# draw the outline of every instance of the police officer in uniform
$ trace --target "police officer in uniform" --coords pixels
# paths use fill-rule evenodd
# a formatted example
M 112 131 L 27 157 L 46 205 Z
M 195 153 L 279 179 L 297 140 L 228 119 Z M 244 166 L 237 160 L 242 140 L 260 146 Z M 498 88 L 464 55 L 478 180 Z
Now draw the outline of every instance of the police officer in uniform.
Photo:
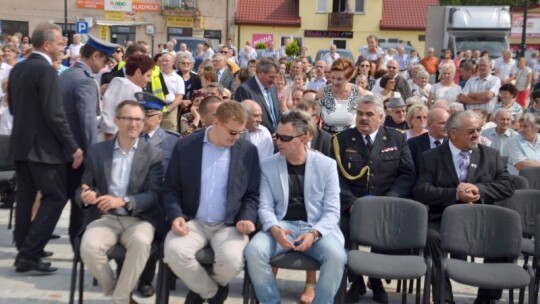
M 346 243 L 350 238 L 349 230 L 350 216 L 350 208 L 356 199 L 368 195 L 409 198 L 416 181 L 415 171 L 411 155 L 405 136 L 402 131 L 387 127 L 381 126 L 384 119 L 384 109 L 382 100 L 378 97 L 373 95 L 365 95 L 360 98 L 357 104 L 356 127 L 341 132 L 333 136 L 331 154 L 337 161 L 340 180 L 341 194 L 341 218 L 340 225 L 345 237 Z M 352 284 L 346 296 L 346 303 L 353 303 L 359 301 L 359 296 L 365 294 L 366 290 L 363 280 L 361 276 L 348 276 Z M 373 291 L 373 299 L 379 303 L 388 303 L 388 297 L 380 279 L 370 279 L 370 284 Z M 345 246 L 350 249 L 350 242 Z M 372 249 L 375 253 L 378 249 Z
M 180 134 L 167 130 L 162 129 L 160 125 L 163 117 L 163 113 L 166 109 L 166 103 L 158 97 L 146 92 L 139 92 L 134 95 L 139 103 L 142 103 L 145 110 L 145 118 L 143 130 L 141 134 L 142 139 L 161 149 L 164 156 L 164 170 L 167 171 L 167 166 L 171 157 L 172 151 L 177 142 L 181 138 Z M 155 292 L 151 284 L 154 278 L 156 264 L 158 257 L 157 252 L 150 256 L 144 269 L 139 279 L 138 290 L 142 297 L 151 297 Z

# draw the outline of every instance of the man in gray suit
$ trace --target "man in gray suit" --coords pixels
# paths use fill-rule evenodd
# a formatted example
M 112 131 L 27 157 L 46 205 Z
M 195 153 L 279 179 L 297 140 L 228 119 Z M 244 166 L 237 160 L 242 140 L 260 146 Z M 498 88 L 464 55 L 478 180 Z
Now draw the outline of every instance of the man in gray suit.
M 71 131 L 78 146 L 86 153 L 89 147 L 93 144 L 97 142 L 97 117 L 99 97 L 98 84 L 92 75 L 99 72 L 105 65 L 108 59 L 120 46 L 102 41 L 89 35 L 88 43 L 82 46 L 80 50 L 80 58 L 73 66 L 60 75 L 60 86 L 65 113 Z M 83 220 L 82 210 L 74 201 L 76 189 L 80 186 L 82 175 L 84 171 L 84 162 L 78 169 L 73 169 L 71 165 L 71 160 L 66 161 L 66 171 L 67 179 L 66 196 L 71 202 L 71 209 L 69 229 L 69 235 L 71 243 L 73 244 L 74 239 L 80 231 Z
M 163 154 L 159 149 L 139 138 L 144 123 L 144 110 L 138 102 L 127 100 L 119 104 L 116 110 L 115 121 L 119 131 L 113 140 L 97 143 L 89 148 L 85 162 L 86 166 L 79 195 L 84 206 L 94 208 L 101 213 L 100 217 L 89 224 L 84 232 L 81 243 L 81 258 L 87 264 L 90 271 L 101 285 L 105 294 L 112 295 L 112 303 L 132 303 L 131 294 L 148 259 L 155 233 L 159 236 L 164 227 L 164 216 L 159 206 L 158 191 L 161 186 L 163 177 Z M 107 252 L 119 242 L 126 250 L 123 268 L 116 279 L 108 261 Z
M 217 81 L 223 85 L 223 87 L 229 89 L 233 94 L 235 89 L 234 86 L 234 77 L 232 73 L 227 69 L 227 64 L 225 56 L 221 52 L 213 55 L 212 59 L 212 63 L 216 72 Z

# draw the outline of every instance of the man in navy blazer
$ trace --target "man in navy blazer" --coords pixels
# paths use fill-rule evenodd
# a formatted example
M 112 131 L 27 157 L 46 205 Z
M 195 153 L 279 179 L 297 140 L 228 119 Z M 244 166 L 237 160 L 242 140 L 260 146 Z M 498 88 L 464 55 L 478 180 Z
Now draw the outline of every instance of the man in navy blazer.
M 223 303 L 227 297 L 229 283 L 243 268 L 244 262 L 243 253 L 249 234 L 255 231 L 259 198 L 260 169 L 257 148 L 247 141 L 239 138 L 245 128 L 247 113 L 240 103 L 233 101 L 224 101 L 216 110 L 213 125 L 209 126 L 203 131 L 194 133 L 180 140 L 173 151 L 164 182 L 163 201 L 168 218 L 173 223 L 165 241 L 164 259 L 171 269 L 191 289 L 186 298 L 186 303 L 203 303 L 204 299 L 208 299 L 209 303 Z M 215 262 L 210 274 L 195 260 L 195 253 L 207 246 L 211 246 L 215 254 Z
M 346 261 L 343 235 L 339 227 L 340 211 L 339 182 L 336 161 L 317 152 L 313 152 L 306 148 L 308 127 L 311 119 L 304 111 L 293 110 L 282 115 L 276 132 L 278 153 L 262 161 L 262 168 L 260 204 L 258 211 L 263 230 L 256 234 L 245 250 L 248 269 L 258 300 L 262 303 L 280 303 L 279 293 L 270 262 L 273 257 L 290 250 L 301 252 L 321 263 L 320 275 L 316 288 L 314 303 L 332 303 L 341 281 Z
M 9 76 L 8 89 L 10 111 L 13 116 L 13 128 L 11 137 L 10 154 L 15 163 L 18 184 L 14 237 L 18 253 L 15 264 L 17 272 L 35 271 L 49 273 L 58 270 L 47 263 L 42 262 L 43 250 L 50 237 L 66 203 L 66 180 L 65 163 L 71 156 L 73 169 L 79 168 L 83 160 L 83 151 L 79 148 L 69 128 L 63 107 L 57 72 L 51 65 L 58 58 L 64 47 L 60 27 L 45 21 L 37 25 L 32 35 L 34 51 L 29 58 L 15 65 Z M 41 205 L 35 219 L 31 221 L 31 211 L 38 191 L 42 194 Z
M 243 83 L 235 92 L 235 100 L 240 102 L 247 99 L 253 100 L 261 106 L 263 112 L 262 117 L 262 125 L 265 126 L 272 134 L 276 130 L 280 114 L 280 105 L 276 89 L 274 83 L 275 78 L 278 76 L 279 67 L 273 59 L 269 58 L 263 58 L 257 63 L 256 70 L 256 75 Z
M 447 134 L 446 131 L 446 122 L 449 116 L 448 112 L 439 108 L 429 110 L 427 117 L 427 122 L 428 132 L 418 136 L 409 139 L 408 142 L 415 168 L 417 176 L 419 172 L 423 153 L 442 144 L 446 139 Z

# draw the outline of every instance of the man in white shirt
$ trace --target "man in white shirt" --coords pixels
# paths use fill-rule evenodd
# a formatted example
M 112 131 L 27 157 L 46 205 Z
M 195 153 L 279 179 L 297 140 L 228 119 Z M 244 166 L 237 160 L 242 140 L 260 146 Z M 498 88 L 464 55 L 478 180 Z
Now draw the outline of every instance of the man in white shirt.
M 261 161 L 274 154 L 274 146 L 271 134 L 270 133 L 267 128 L 261 125 L 262 119 L 262 110 L 259 104 L 252 100 L 247 99 L 241 102 L 242 105 L 247 112 L 248 116 L 246 126 L 246 132 L 243 133 L 242 137 L 257 147 L 260 162 Z
M 80 34 L 77 34 L 73 35 L 73 42 L 69 47 L 69 48 L 71 55 L 71 63 L 75 63 L 80 57 L 80 48 L 84 45 L 81 41 L 81 37 Z
M 336 52 L 337 48 L 336 45 L 331 45 L 329 49 L 329 53 L 326 53 L 323 59 L 326 63 L 326 64 L 331 66 L 334 61 L 340 57 L 339 53 Z
M 515 78 L 517 70 L 517 66 L 515 60 L 511 58 L 512 54 L 510 50 L 507 49 L 503 51 L 502 56 L 495 61 L 494 68 L 495 76 L 499 77 L 501 84 L 508 83 L 515 81 Z
M 500 79 L 498 77 L 491 75 L 491 60 L 487 57 L 482 57 L 477 61 L 478 76 L 470 78 L 465 85 L 462 92 L 459 96 L 458 100 L 464 104 L 467 110 L 483 109 L 490 113 L 492 112 L 497 101 L 497 97 L 501 83 Z
M 166 49 L 163 50 L 163 53 L 168 53 L 174 56 L 176 56 L 176 53 L 174 49 L 174 43 L 171 41 L 170 41 L 166 43 Z
M 162 75 L 169 92 L 165 98 L 165 102 L 167 105 L 167 111 L 164 116 L 161 126 L 164 129 L 177 132 L 177 115 L 178 107 L 183 105 L 185 106 L 189 105 L 189 101 L 186 101 L 186 105 L 182 103 L 183 96 L 185 95 L 185 86 L 183 78 L 175 72 L 173 68 L 174 64 L 174 56 L 170 53 L 164 53 L 162 56 L 161 67 Z
M 498 150 L 501 156 L 506 157 L 508 156 L 508 142 L 510 138 L 518 134 L 517 132 L 510 128 L 511 124 L 511 113 L 506 109 L 499 109 L 495 115 L 495 119 L 496 127 L 490 128 L 484 130 L 479 134 L 484 137 L 485 137 L 491 141 L 490 147 Z
M 324 60 L 320 60 L 315 63 L 315 79 L 312 80 L 308 83 L 307 88 L 309 90 L 319 91 L 319 89 L 323 88 L 327 85 L 327 81 L 325 77 L 324 71 L 326 66 L 326 62 Z

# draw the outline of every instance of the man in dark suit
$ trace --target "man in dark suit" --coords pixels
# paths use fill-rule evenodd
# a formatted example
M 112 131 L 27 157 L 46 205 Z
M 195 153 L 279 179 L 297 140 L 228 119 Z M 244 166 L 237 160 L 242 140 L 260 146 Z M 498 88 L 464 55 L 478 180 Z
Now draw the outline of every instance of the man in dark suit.
M 235 101 L 241 101 L 248 99 L 253 100 L 259 104 L 263 110 L 262 123 L 271 133 L 275 132 L 280 114 L 280 107 L 276 89 L 274 85 L 274 81 L 278 74 L 279 67 L 273 59 L 269 58 L 262 58 L 257 64 L 256 71 L 256 75 L 243 83 L 235 92 Z
M 212 56 L 212 63 L 216 72 L 217 80 L 220 83 L 232 93 L 234 94 L 234 77 L 232 73 L 228 70 L 226 61 L 227 59 L 222 53 L 217 53 Z
M 405 198 L 410 197 L 416 180 L 413 161 L 404 135 L 401 131 L 391 128 L 381 126 L 384 116 L 384 107 L 381 99 L 373 94 L 360 97 L 357 105 L 356 120 L 356 127 L 341 132 L 333 136 L 331 154 L 336 160 L 338 165 L 341 191 L 341 217 L 340 226 L 345 236 L 345 240 L 349 240 L 350 208 L 356 199 L 367 195 L 397 197 Z M 346 303 L 353 303 L 359 301 L 359 296 L 364 294 L 366 290 L 362 277 L 350 275 L 349 280 L 353 282 L 346 296 Z M 373 292 L 373 299 L 379 303 L 388 303 L 388 297 L 380 280 L 369 278 Z M 347 248 L 350 248 L 350 243 L 346 243 Z M 380 252 L 374 247 L 373 252 Z
M 428 132 L 418 136 L 409 139 L 408 142 L 417 175 L 418 175 L 422 156 L 425 151 L 435 148 L 442 144 L 447 136 L 446 131 L 446 122 L 449 116 L 448 112 L 439 108 L 429 110 L 427 117 L 427 124 Z
M 203 303 L 204 299 L 208 299 L 209 303 L 223 303 L 228 296 L 228 284 L 244 267 L 243 251 L 248 241 L 248 235 L 255 231 L 259 198 L 260 168 L 257 147 L 239 137 L 245 128 L 247 113 L 239 102 L 225 101 L 217 108 L 214 123 L 203 131 L 194 133 L 178 142 L 173 152 L 164 182 L 163 201 L 168 219 L 173 222 L 165 241 L 164 259 L 171 269 L 187 286 L 190 290 L 186 298 L 186 303 Z M 195 253 L 207 246 L 211 246 L 215 254 L 215 263 L 210 274 L 195 260 Z
M 455 204 L 471 204 L 475 203 L 492 204 L 497 201 L 510 197 L 514 193 L 514 188 L 511 178 L 502 162 L 497 150 L 478 144 L 479 134 L 481 129 L 477 114 L 472 111 L 465 111 L 452 114 L 448 120 L 446 126 L 449 139 L 438 147 L 425 152 L 421 161 L 420 170 L 418 181 L 414 189 L 414 195 L 419 201 L 429 206 L 429 227 L 426 248 L 426 253 L 432 257 L 434 262 L 432 282 L 435 303 L 439 303 L 442 296 L 444 300 L 451 303 L 453 299 L 450 281 L 446 279 L 446 295 L 440 295 L 440 283 L 439 276 L 441 263 L 440 224 L 441 218 L 445 208 Z M 479 289 L 475 303 L 480 304 L 490 303 L 501 296 L 501 290 L 493 290 Z M 487 258 L 485 262 L 495 262 Z
M 66 201 L 66 182 L 65 161 L 70 154 L 73 160 L 72 167 L 77 168 L 81 165 L 83 158 L 83 151 L 79 148 L 69 128 L 65 113 L 63 109 L 61 93 L 59 89 L 57 72 L 52 66 L 52 62 L 57 60 L 64 48 L 60 27 L 50 23 L 42 23 L 37 25 L 32 35 L 34 51 L 27 60 L 22 61 L 13 68 L 9 77 L 8 93 L 10 97 L 10 110 L 14 118 L 10 153 L 15 162 L 18 188 L 17 194 L 16 217 L 14 236 L 18 252 L 15 265 L 17 273 L 32 270 L 43 272 L 53 272 L 57 270 L 41 260 L 46 245 L 60 216 Z M 33 222 L 31 220 L 31 212 L 38 190 L 42 193 L 41 205 Z
M 160 235 L 164 230 L 164 216 L 158 200 L 158 191 L 162 185 L 163 175 L 163 156 L 160 150 L 139 138 L 144 122 L 144 110 L 138 102 L 128 100 L 120 103 L 117 108 L 115 121 L 119 131 L 113 140 L 97 143 L 90 147 L 85 161 L 86 167 L 78 193 L 81 201 L 86 206 L 93 209 L 88 211 L 100 212 L 102 216 L 88 224 L 81 241 L 81 257 L 93 275 L 101 285 L 105 294 L 112 297 L 112 303 L 132 303 L 131 294 L 148 259 L 155 234 Z M 118 243 L 122 244 L 126 250 L 124 265 L 117 279 L 108 262 L 107 251 Z
M 108 59 L 120 46 L 102 41 L 90 35 L 87 43 L 80 48 L 80 59 L 69 69 L 68 69 L 60 75 L 60 86 L 64 108 L 70 129 L 79 147 L 86 153 L 89 147 L 98 141 L 97 136 L 97 122 L 96 118 L 98 114 L 99 90 L 93 75 L 99 72 L 105 65 Z M 75 203 L 75 190 L 80 187 L 82 175 L 84 171 L 84 164 L 75 170 L 71 168 L 71 160 L 66 163 L 67 181 L 67 197 L 71 202 L 69 230 L 69 235 L 72 246 L 75 238 L 80 231 L 82 226 L 83 218 L 82 210 L 79 205 Z

